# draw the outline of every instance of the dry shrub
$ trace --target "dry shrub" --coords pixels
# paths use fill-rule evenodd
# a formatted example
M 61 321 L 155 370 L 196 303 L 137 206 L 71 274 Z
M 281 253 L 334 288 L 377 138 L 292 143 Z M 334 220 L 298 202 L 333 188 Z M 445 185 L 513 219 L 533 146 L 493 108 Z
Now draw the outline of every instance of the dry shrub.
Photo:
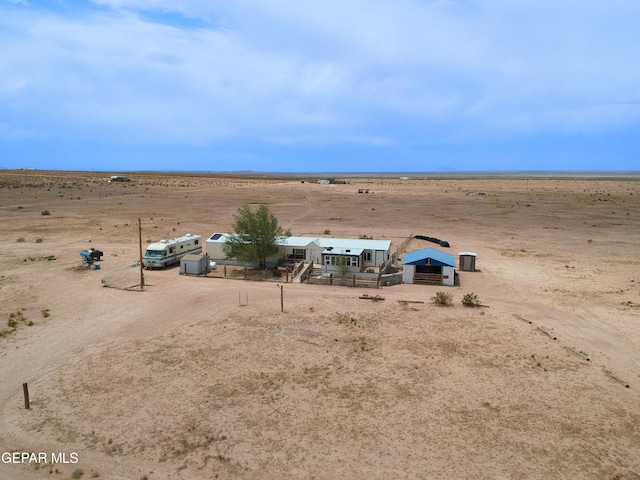
M 477 295 L 473 293 L 468 293 L 463 296 L 462 303 L 464 306 L 471 307 L 476 307 L 481 305 L 481 303 Z
M 452 298 L 453 298 L 452 294 L 440 291 L 438 291 L 434 297 L 432 297 L 431 301 L 435 304 L 443 306 L 451 306 L 452 304 Z

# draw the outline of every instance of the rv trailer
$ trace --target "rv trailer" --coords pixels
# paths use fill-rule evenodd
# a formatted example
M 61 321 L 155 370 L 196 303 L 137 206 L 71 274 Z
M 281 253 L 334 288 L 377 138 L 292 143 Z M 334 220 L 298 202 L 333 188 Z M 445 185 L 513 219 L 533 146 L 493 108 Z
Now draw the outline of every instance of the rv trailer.
M 202 250 L 201 236 L 189 234 L 184 236 L 171 239 L 163 239 L 158 242 L 150 244 L 147 248 L 143 260 L 143 264 L 146 269 L 162 268 L 168 266 L 179 263 L 181 258 L 189 254 L 200 254 Z

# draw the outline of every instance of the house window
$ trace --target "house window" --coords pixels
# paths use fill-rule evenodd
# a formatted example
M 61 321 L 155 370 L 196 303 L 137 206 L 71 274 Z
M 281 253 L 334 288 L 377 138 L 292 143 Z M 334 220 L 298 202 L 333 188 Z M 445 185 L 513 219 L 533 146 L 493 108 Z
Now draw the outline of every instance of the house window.
M 302 260 L 306 259 L 306 250 L 304 249 L 293 249 L 293 253 L 291 257 L 291 258 L 296 259 L 302 259 Z
M 325 265 L 340 266 L 346 266 L 359 267 L 359 257 L 336 256 L 328 255 L 325 258 L 324 263 Z
M 196 246 L 197 245 L 199 244 L 199 240 L 196 240 L 194 241 Z
M 364 259 L 364 262 L 368 262 L 367 263 L 371 262 L 371 260 L 372 256 L 370 251 L 365 251 L 363 255 Z

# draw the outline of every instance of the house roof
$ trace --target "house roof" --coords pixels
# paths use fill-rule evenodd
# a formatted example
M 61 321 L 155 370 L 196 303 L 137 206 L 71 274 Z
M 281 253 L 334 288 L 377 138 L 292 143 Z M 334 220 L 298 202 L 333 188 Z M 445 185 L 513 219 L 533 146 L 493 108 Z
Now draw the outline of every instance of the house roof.
M 311 242 L 317 243 L 316 239 L 309 237 L 301 237 L 291 236 L 289 237 L 281 237 L 278 244 L 283 246 L 304 248 L 308 246 Z
M 427 248 L 407 253 L 404 257 L 403 265 L 425 265 L 428 258 L 432 260 L 431 264 L 437 266 L 450 266 L 455 267 L 456 265 L 454 256 L 450 254 L 431 248 Z
M 387 240 L 356 239 L 337 238 L 320 238 L 313 240 L 320 246 L 326 248 L 330 247 L 347 249 L 380 250 L 389 250 L 391 246 L 391 241 Z
M 322 252 L 322 255 L 330 255 L 353 256 L 359 256 L 363 253 L 364 249 L 360 248 L 349 248 L 329 247 Z
M 206 255 L 200 254 L 189 254 L 182 257 L 181 261 L 194 261 L 199 262 Z
M 387 240 L 356 239 L 336 238 L 300 237 L 293 236 L 282 238 L 279 244 L 284 246 L 291 247 L 305 248 L 313 242 L 321 248 L 326 249 L 332 246 L 334 249 L 367 250 L 389 250 L 391 247 L 391 241 Z M 211 242 L 218 242 L 225 243 L 228 239 L 230 234 L 224 233 L 215 233 L 206 241 Z
M 228 239 L 229 235 L 230 234 L 224 233 L 215 233 L 206 240 L 209 241 L 224 242 Z

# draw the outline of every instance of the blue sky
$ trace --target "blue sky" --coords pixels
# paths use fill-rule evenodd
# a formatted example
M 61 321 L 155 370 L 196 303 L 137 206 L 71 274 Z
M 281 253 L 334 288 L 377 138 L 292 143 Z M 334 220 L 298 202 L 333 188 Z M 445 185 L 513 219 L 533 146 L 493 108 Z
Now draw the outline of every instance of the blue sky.
M 23 168 L 122 171 L 140 170 L 385 172 L 517 170 L 640 170 L 640 64 L 637 49 L 640 42 L 640 1 L 612 0 L 604 2 L 529 0 L 340 0 L 306 1 L 264 0 L 0 0 L 0 168 Z

